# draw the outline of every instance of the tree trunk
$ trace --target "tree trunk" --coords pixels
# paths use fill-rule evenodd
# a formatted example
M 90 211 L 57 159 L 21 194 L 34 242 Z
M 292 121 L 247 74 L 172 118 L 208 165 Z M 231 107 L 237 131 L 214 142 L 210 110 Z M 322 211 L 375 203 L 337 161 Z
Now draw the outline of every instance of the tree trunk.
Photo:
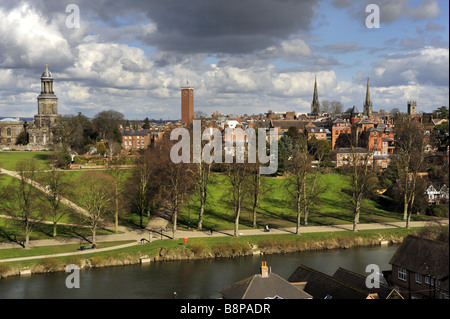
M 353 225 L 353 231 L 355 232 L 359 231 L 357 229 L 358 222 L 359 224 L 360 208 L 360 201 L 359 199 L 356 203 L 355 208 L 355 213 Z
M 241 202 L 240 197 L 241 195 L 239 189 L 237 193 L 237 198 L 235 201 L 235 222 L 234 237 L 239 237 L 239 222 L 241 206 Z
M 297 217 L 296 230 L 296 234 L 299 235 L 300 235 L 300 231 L 301 217 L 301 202 L 300 195 L 297 195 Z
M 255 193 L 253 205 L 253 228 L 257 229 L 257 211 L 259 199 L 259 193 Z
M 238 207 L 236 208 L 235 217 L 235 222 L 234 237 L 239 237 L 239 225 L 240 211 L 240 207 Z
M 96 244 L 96 228 L 95 226 L 92 230 L 92 243 L 93 245 Z
M 407 190 L 405 190 L 404 201 L 404 209 L 403 220 L 405 221 L 407 220 L 408 210 L 408 201 Z
M 25 239 L 24 248 L 27 249 L 29 248 L 30 234 L 30 228 L 28 218 L 25 223 L 26 223 L 25 226 Z
M 202 230 L 202 229 L 204 210 L 206 202 L 206 192 L 202 187 L 201 193 L 200 204 L 200 208 L 198 226 L 198 230 Z

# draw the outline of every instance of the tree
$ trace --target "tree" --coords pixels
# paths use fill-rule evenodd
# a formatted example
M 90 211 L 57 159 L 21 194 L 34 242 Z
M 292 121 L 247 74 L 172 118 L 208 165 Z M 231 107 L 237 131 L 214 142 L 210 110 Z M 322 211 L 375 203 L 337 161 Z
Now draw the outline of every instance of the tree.
M 97 153 L 101 155 L 104 155 L 106 152 L 106 147 L 104 143 L 103 142 L 99 142 L 97 145 Z
M 208 188 L 210 181 L 212 164 L 203 162 L 203 157 L 199 163 L 194 164 L 190 167 L 192 167 L 193 178 L 193 182 L 196 186 L 196 190 L 198 191 L 200 203 L 199 217 L 198 222 L 197 229 L 202 231 L 204 213 L 207 201 L 208 192 Z
M 286 186 L 292 200 L 295 206 L 297 212 L 296 225 L 296 234 L 300 235 L 301 216 L 303 211 L 304 211 L 303 207 L 305 203 L 304 200 L 304 196 L 306 192 L 306 186 L 307 178 L 311 168 L 311 164 L 312 158 L 305 150 L 297 149 L 297 150 L 293 157 L 289 163 L 289 172 L 286 178 Z
M 4 187 L 0 192 L 0 211 L 12 217 L 13 221 L 18 224 L 24 233 L 25 237 L 25 240 L 22 246 L 25 248 L 29 248 L 30 236 L 36 225 L 39 224 L 42 217 L 40 206 L 37 198 L 37 192 L 39 192 L 32 184 L 36 179 L 39 170 L 36 160 L 32 159 L 30 160 L 22 160 L 16 163 L 16 169 L 18 180 L 18 185 L 13 183 Z
M 145 130 L 151 129 L 150 128 L 150 122 L 147 116 L 144 121 L 144 124 L 142 128 Z
M 107 142 L 106 148 L 106 152 L 110 157 L 110 161 L 113 161 L 113 156 L 119 153 L 121 149 L 121 146 L 118 142 L 111 140 Z
M 112 190 L 114 202 L 113 203 L 113 211 L 114 219 L 115 231 L 117 234 L 118 230 L 119 218 L 121 213 L 123 198 L 123 183 L 122 179 L 124 174 L 124 172 L 121 168 L 113 167 L 108 169 L 107 173 L 112 177 L 112 184 L 113 188 Z
M 150 216 L 150 208 L 151 198 L 155 193 L 151 191 L 153 186 L 159 184 L 152 180 L 155 172 L 155 167 L 158 163 L 150 149 L 147 149 L 144 154 L 136 159 L 134 168 L 131 170 L 131 174 L 126 183 L 126 198 L 128 199 L 128 203 L 131 209 L 138 212 L 140 219 L 140 227 L 144 229 L 143 219 L 146 214 Z
M 245 191 L 245 187 L 247 184 L 252 173 L 251 166 L 247 163 L 228 163 L 223 165 L 225 165 L 225 169 L 224 173 L 228 180 L 230 185 L 230 191 L 231 199 L 233 204 L 234 212 L 235 225 L 234 230 L 234 237 L 239 237 L 239 222 L 242 206 L 246 192 Z
M 95 115 L 94 119 L 92 121 L 95 129 L 98 133 L 101 139 L 106 140 L 113 140 L 117 142 L 121 143 L 121 134 L 119 128 L 120 124 L 124 123 L 124 116 L 122 113 L 112 110 L 103 111 Z
M 330 113 L 334 115 L 339 114 L 341 114 L 343 111 L 343 106 L 341 102 L 337 101 L 330 101 L 326 100 L 321 103 L 321 112 L 324 113 Z
M 21 131 L 17 137 L 15 145 L 28 145 L 29 141 L 29 133 L 24 130 L 22 131 Z
M 406 221 L 406 228 L 409 228 L 410 219 L 413 209 L 418 187 L 419 172 L 423 170 L 425 156 L 424 152 L 425 136 L 420 124 L 405 117 L 401 117 L 396 121 L 394 129 L 396 145 L 396 155 L 395 160 L 390 164 L 396 166 L 398 183 L 400 187 L 403 199 L 403 220 Z
M 51 217 L 53 224 L 53 237 L 57 237 L 57 224 L 62 217 L 69 213 L 69 210 L 61 206 L 61 199 L 66 196 L 69 192 L 70 183 L 68 181 L 64 172 L 53 168 L 52 170 L 42 175 L 38 180 L 41 185 L 45 186 L 46 192 L 40 194 L 43 203 L 45 203 L 48 207 L 47 213 Z
M 62 116 L 60 125 L 59 125 L 54 128 L 53 143 L 58 147 L 60 152 L 67 152 L 69 149 L 83 155 L 91 145 L 95 145 L 98 134 L 94 129 L 92 122 L 80 112 L 75 116 L 71 115 L 67 116 Z
M 82 207 L 83 207 L 87 210 L 88 214 L 83 216 L 86 221 L 90 224 L 92 235 L 92 244 L 96 244 L 96 233 L 99 227 L 105 224 L 105 219 L 109 213 L 113 210 L 113 197 L 114 195 L 112 191 L 114 182 L 112 177 L 105 173 L 96 171 L 94 172 L 85 172 L 77 179 L 76 183 L 79 189 L 79 199 Z
M 351 178 L 351 203 L 354 214 L 353 231 L 357 233 L 357 226 L 359 222 L 361 210 L 363 202 L 374 190 L 376 188 L 377 180 L 376 176 L 371 168 L 373 167 L 373 160 L 371 154 L 368 152 L 363 154 L 353 151 L 350 156 L 349 166 L 347 168 Z
M 185 202 L 190 191 L 194 186 L 191 172 L 190 164 L 181 162 L 179 163 L 174 163 L 170 158 L 170 149 L 173 145 L 170 140 L 163 140 L 158 143 L 158 146 L 155 150 L 157 154 L 158 161 L 157 163 L 159 171 L 164 178 L 162 181 L 161 190 L 162 195 L 170 205 L 172 211 L 173 239 L 176 238 L 178 215 L 182 205 Z

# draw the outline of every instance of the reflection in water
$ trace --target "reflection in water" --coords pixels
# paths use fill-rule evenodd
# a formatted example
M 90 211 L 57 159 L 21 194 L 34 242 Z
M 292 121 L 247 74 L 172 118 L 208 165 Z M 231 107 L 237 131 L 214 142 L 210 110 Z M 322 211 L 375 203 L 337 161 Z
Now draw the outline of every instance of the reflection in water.
M 391 270 L 389 261 L 397 249 L 397 244 L 387 247 L 361 247 L 344 250 L 328 250 L 269 255 L 187 261 L 158 262 L 144 265 L 125 266 L 82 270 L 80 274 L 80 289 L 68 289 L 65 285 L 67 273 L 36 274 L 29 277 L 16 277 L 0 279 L 0 298 L 9 298 L 18 299 L 35 298 L 57 299 L 61 298 L 110 299 L 141 299 L 172 299 L 175 291 L 178 298 L 195 299 L 220 298 L 219 290 L 229 285 L 259 272 L 260 261 L 266 261 L 272 272 L 276 273 L 286 279 L 291 275 L 300 263 L 332 276 L 339 266 L 364 275 L 367 264 L 377 264 L 381 270 Z

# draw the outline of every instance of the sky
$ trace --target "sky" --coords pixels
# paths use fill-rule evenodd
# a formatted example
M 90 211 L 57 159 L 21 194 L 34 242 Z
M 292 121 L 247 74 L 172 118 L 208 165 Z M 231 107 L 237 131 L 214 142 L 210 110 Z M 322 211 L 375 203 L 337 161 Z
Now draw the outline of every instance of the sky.
M 207 0 L 129 0 L 125 1 L 109 0 L 42 0 L 22 1 L 0 0 L 0 117 L 33 117 L 37 112 L 37 97 L 40 92 L 40 78 L 47 62 L 54 78 L 54 91 L 58 98 L 59 113 L 68 115 L 81 113 L 89 117 L 105 110 L 117 110 L 130 120 L 149 118 L 171 120 L 181 119 L 181 87 L 188 83 L 195 88 L 195 111 L 201 111 L 209 115 L 216 111 L 225 114 L 260 114 L 268 111 L 305 113 L 310 111 L 315 77 L 318 84 L 319 101 L 340 101 L 347 110 L 355 105 L 362 112 L 368 78 L 374 111 L 398 109 L 405 112 L 408 99 L 417 101 L 418 112 L 429 112 L 449 103 L 449 1 L 425 0 L 378 0 L 362 1 L 340 0 L 229 0 L 225 1 Z M 375 4 L 379 10 L 379 28 L 368 28 L 365 21 L 376 22 L 375 11 L 366 10 L 369 4 Z M 79 26 L 72 28 L 76 11 L 66 10 L 71 3 L 79 8 Z

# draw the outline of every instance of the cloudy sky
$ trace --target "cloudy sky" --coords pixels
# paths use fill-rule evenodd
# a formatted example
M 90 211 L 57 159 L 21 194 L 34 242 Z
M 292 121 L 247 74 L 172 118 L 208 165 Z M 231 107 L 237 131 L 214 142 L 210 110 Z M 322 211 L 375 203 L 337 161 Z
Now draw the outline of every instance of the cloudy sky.
M 22 1 L 0 0 L 0 116 L 33 116 L 37 111 L 36 97 L 40 92 L 40 77 L 48 62 L 55 79 L 54 90 L 59 99 L 59 114 L 74 114 L 80 112 L 91 117 L 103 110 L 115 109 L 129 118 L 180 119 L 180 88 L 188 80 L 195 89 L 195 109 L 210 114 L 217 110 L 225 114 L 260 114 L 268 110 L 308 112 L 312 100 L 314 77 L 318 77 L 319 101 L 334 100 L 342 102 L 346 110 L 354 105 L 361 111 L 364 102 L 366 79 L 370 77 L 371 93 L 374 110 L 398 108 L 405 112 L 407 100 L 418 100 L 418 111 L 428 112 L 449 103 L 449 1 L 425 0 L 372 0 L 368 1 L 332 0 L 315 1 L 311 0 L 146 0 L 95 0 L 42 0 Z M 366 18 L 372 13 L 365 10 L 371 3 L 378 5 L 380 12 L 380 28 L 366 28 Z M 69 4 L 76 4 L 80 11 L 80 28 L 67 28 L 67 21 L 74 13 L 65 11 Z

